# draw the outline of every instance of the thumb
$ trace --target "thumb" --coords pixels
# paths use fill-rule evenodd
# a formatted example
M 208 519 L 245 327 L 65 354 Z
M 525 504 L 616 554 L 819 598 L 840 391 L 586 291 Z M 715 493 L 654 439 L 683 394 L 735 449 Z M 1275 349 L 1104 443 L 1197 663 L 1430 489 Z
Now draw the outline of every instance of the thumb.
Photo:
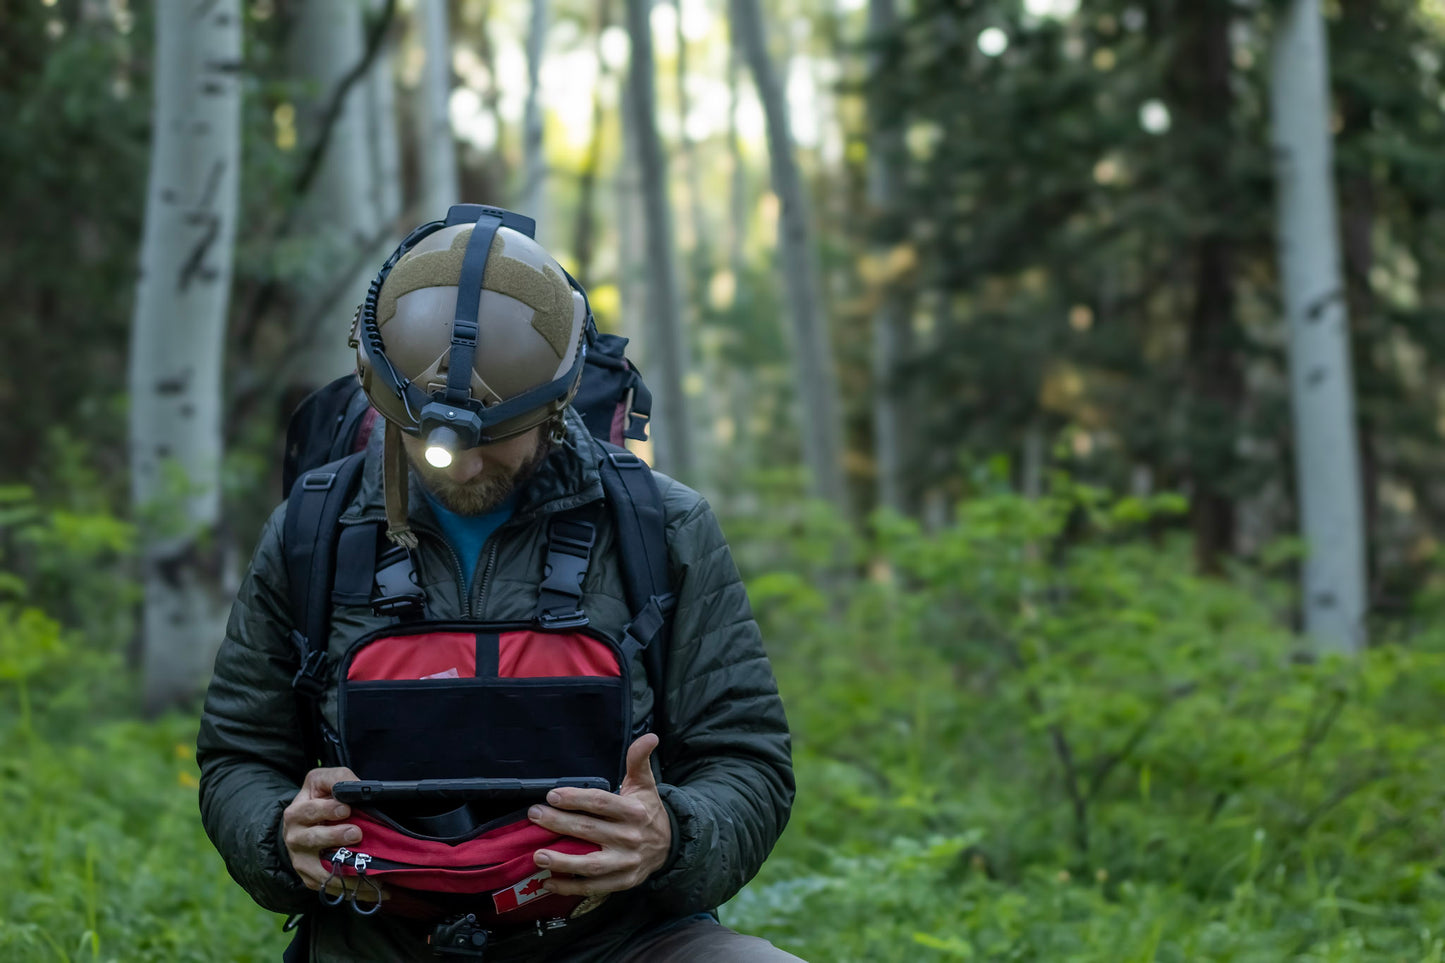
M 624 795 L 646 790 L 656 790 L 656 784 L 650 762 L 651 755 L 659 743 L 659 737 L 654 733 L 646 733 L 631 744 L 628 750 L 626 774 L 619 792 Z

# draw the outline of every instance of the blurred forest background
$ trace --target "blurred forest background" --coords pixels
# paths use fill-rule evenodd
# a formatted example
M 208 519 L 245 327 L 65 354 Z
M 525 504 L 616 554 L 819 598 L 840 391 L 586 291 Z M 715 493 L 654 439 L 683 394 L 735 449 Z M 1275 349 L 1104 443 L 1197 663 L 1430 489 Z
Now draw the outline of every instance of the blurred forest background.
M 345 335 L 367 282 L 402 235 L 460 199 L 536 214 L 539 238 L 588 289 L 601 327 L 626 335 L 656 397 L 650 458 L 715 502 L 748 582 L 794 726 L 801 795 L 792 825 L 762 874 L 721 916 L 811 960 L 1445 960 L 1444 586 L 1438 573 L 1445 476 L 1445 6 L 1441 0 L 237 0 L 13 0 L 0 20 L 0 273 L 7 296 L 0 430 L 0 809 L 8 823 L 0 859 L 0 959 L 239 960 L 274 958 L 288 939 L 230 880 L 198 827 L 193 742 L 199 691 L 252 542 L 279 492 L 283 427 L 300 396 L 351 368 Z

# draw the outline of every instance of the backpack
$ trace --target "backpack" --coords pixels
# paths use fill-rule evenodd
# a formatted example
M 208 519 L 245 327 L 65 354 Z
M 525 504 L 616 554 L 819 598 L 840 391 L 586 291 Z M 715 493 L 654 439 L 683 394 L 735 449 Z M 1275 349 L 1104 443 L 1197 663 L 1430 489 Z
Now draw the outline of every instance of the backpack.
M 371 605 L 375 614 L 396 616 L 402 624 L 420 614 L 423 600 L 407 550 L 385 543 L 383 522 L 339 525 L 339 517 L 359 486 L 367 437 L 377 418 L 354 376 L 345 376 L 312 393 L 299 406 L 288 429 L 285 474 L 289 486 L 284 531 L 293 633 L 300 664 L 292 683 L 302 707 L 308 761 L 340 758 L 347 733 L 323 725 L 319 709 L 333 667 L 338 669 L 337 686 L 350 684 L 354 653 L 339 667 L 330 666 L 326 648 L 333 604 Z M 663 725 L 664 662 L 673 597 L 668 582 L 664 512 L 660 493 L 647 463 L 618 445 L 625 438 L 645 439 L 651 398 L 635 367 L 624 357 L 626 339 L 589 330 L 589 349 L 574 406 L 604 452 L 598 463 L 606 504 L 616 530 L 619 562 L 631 617 L 618 654 L 618 665 L 630 664 L 632 651 L 638 649 L 656 703 L 645 719 L 630 720 L 631 738 Z M 322 860 L 335 875 L 388 878 L 430 893 L 469 886 L 490 890 L 502 879 L 501 899 L 532 879 L 505 885 L 538 845 L 500 819 L 440 846 L 385 819 L 364 826 L 365 842 L 385 848 L 391 858 L 340 850 Z M 587 623 L 578 605 L 596 531 L 586 510 L 555 515 L 549 525 L 545 567 L 533 621 L 538 630 L 563 631 Z M 398 637 L 377 640 L 408 659 L 424 646 L 409 646 L 404 631 Z M 473 880 L 458 879 L 457 859 L 472 867 L 481 859 L 488 864 Z M 435 638 L 447 642 L 445 632 L 411 639 L 433 647 Z M 526 920 L 527 914 L 513 913 L 505 921 Z

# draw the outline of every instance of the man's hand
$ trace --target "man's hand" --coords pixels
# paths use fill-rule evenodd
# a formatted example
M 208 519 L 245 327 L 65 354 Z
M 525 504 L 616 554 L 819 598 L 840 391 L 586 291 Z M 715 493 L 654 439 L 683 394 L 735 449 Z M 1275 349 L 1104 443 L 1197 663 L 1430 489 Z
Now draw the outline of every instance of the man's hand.
M 347 819 L 351 812 L 350 807 L 331 798 L 331 787 L 338 782 L 358 779 L 348 767 L 312 769 L 307 775 L 302 787 L 283 813 L 283 838 L 293 867 L 309 890 L 320 890 L 329 878 L 320 861 L 320 851 L 344 846 L 351 847 L 361 841 L 362 833 L 358 826 L 335 822 Z M 336 894 L 348 889 L 341 877 L 332 877 L 327 887 L 327 893 Z M 377 892 L 369 882 L 357 895 L 361 898 L 374 900 Z
M 659 795 L 649 760 L 659 741 L 657 735 L 648 732 L 631 745 L 627 753 L 627 772 L 618 794 L 593 789 L 561 788 L 548 792 L 547 805 L 533 805 L 528 815 L 533 822 L 560 834 L 596 843 L 602 847 L 598 852 L 574 856 L 549 850 L 538 850 L 534 858 L 539 867 L 580 877 L 573 879 L 548 878 L 543 886 L 550 892 L 566 895 L 592 895 L 622 891 L 637 886 L 663 865 L 671 846 L 671 823 Z

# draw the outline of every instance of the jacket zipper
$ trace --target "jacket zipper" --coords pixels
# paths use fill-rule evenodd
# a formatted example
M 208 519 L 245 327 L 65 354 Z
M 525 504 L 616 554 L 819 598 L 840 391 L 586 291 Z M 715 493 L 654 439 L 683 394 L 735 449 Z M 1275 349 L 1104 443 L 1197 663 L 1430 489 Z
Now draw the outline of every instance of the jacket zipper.
M 459 596 L 462 606 L 462 615 L 464 619 L 471 617 L 465 573 L 460 557 L 445 537 L 427 528 L 418 528 L 418 532 L 435 541 L 443 547 L 451 560 L 454 577 L 459 589 Z
M 498 545 L 496 538 L 498 532 L 494 531 L 488 542 L 487 558 L 482 571 L 476 582 L 476 590 L 474 594 L 470 594 L 464 603 L 464 607 L 468 613 L 479 613 L 481 609 L 481 604 L 498 552 Z

